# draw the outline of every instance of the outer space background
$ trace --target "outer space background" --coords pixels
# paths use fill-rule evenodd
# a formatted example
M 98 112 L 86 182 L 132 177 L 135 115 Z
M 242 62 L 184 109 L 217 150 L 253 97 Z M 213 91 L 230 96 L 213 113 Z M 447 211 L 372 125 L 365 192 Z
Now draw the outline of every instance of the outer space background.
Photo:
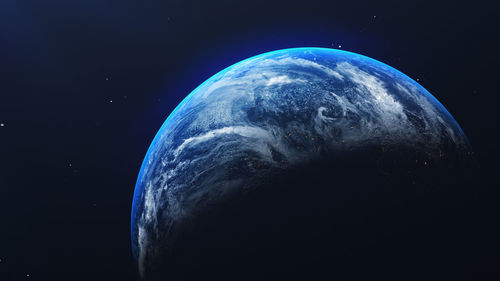
M 478 194 L 474 208 L 477 221 L 470 233 L 470 272 L 482 280 L 497 275 L 499 258 L 498 206 L 499 158 L 498 131 L 498 82 L 500 59 L 499 19 L 493 1 L 246 1 L 119 1 L 73 0 L 28 1 L 2 0 L 0 7 L 0 280 L 139 280 L 130 245 L 130 212 L 135 182 L 145 153 L 157 130 L 176 105 L 194 88 L 220 70 L 245 58 L 276 49 L 306 46 L 338 48 L 368 56 L 394 67 L 417 81 L 434 95 L 450 112 L 468 136 L 480 165 L 480 175 L 475 188 Z

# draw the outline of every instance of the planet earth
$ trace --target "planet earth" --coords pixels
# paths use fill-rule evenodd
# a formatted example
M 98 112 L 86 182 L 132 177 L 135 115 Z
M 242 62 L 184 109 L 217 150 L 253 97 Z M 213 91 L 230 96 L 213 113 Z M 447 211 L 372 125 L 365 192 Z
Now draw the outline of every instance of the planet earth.
M 464 182 L 472 151 L 464 132 L 443 105 L 418 83 L 390 66 L 356 53 L 324 48 L 294 48 L 265 53 L 239 62 L 214 75 L 189 94 L 168 117 L 152 142 L 140 170 L 133 200 L 131 225 L 133 254 L 141 277 L 145 280 L 296 280 L 386 276 L 412 271 L 414 276 L 432 271 L 446 273 L 453 263 L 455 250 L 443 246 L 460 227 L 460 208 L 467 192 Z

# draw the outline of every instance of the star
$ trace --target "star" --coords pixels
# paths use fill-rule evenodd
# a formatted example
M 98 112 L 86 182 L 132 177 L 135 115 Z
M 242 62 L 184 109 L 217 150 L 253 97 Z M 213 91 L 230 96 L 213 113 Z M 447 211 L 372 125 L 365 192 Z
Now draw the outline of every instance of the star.
M 343 46 L 339 45 L 338 44 L 338 48 L 341 48 Z
M 109 100 L 110 103 L 113 103 L 113 100 Z
M 108 81 L 111 79 L 108 77 L 106 77 L 105 80 Z
M 6 125 L 4 123 L 0 123 L 0 127 L 4 127 Z

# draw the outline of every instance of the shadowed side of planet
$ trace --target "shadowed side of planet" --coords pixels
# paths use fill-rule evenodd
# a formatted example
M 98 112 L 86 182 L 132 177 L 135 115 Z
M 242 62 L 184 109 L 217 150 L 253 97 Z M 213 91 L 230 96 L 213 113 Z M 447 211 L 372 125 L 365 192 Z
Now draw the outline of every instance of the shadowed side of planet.
M 195 89 L 171 114 L 157 134 L 145 158 L 137 183 L 132 210 L 132 245 L 141 276 L 146 280 L 298 280 L 311 279 L 412 277 L 464 275 L 456 266 L 467 260 L 463 234 L 474 223 L 467 219 L 468 203 L 473 198 L 474 162 L 467 138 L 453 118 L 435 98 L 414 81 L 391 67 L 363 56 L 338 50 L 315 48 L 295 48 L 266 53 L 243 61 L 220 72 Z

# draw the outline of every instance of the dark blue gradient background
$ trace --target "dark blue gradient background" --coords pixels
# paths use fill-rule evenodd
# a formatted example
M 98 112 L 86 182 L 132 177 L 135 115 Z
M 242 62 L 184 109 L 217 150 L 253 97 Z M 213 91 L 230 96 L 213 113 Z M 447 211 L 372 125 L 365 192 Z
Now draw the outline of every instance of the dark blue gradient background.
M 468 136 L 480 163 L 482 176 L 475 188 L 479 190 L 475 215 L 477 223 L 471 231 L 471 272 L 481 280 L 498 272 L 498 192 L 495 186 L 499 178 L 496 172 L 499 148 L 495 136 L 498 119 L 499 19 L 492 1 L 247 1 L 211 1 L 51 0 L 43 1 L 1 0 L 0 5 L 0 123 L 5 124 L 0 129 L 0 280 L 138 280 L 130 249 L 130 213 L 135 181 L 148 146 L 162 123 L 179 102 L 197 86 L 215 73 L 240 60 L 272 50 L 302 46 L 335 47 L 368 56 L 394 67 L 417 81 L 428 90 L 447 108 Z

